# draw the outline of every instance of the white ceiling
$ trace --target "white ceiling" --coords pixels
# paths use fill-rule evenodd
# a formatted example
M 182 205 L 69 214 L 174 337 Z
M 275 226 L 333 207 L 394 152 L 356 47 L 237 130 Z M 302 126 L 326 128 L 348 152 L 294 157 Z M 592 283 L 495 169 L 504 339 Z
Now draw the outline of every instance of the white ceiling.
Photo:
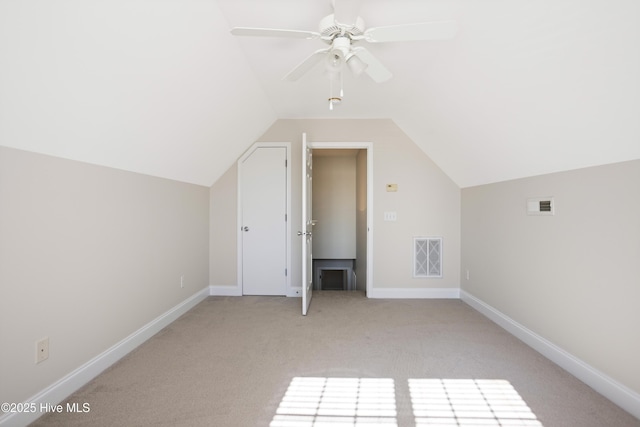
M 320 40 L 232 37 L 228 30 L 235 25 L 318 31 L 318 20 L 331 12 L 330 0 L 41 0 L 0 0 L 0 145 L 19 148 L 204 185 L 211 185 L 277 118 L 391 118 L 461 187 L 601 164 L 640 158 L 640 2 L 633 0 L 363 0 L 361 15 L 368 27 L 447 19 L 457 20 L 459 29 L 456 39 L 444 41 L 375 44 L 366 46 L 395 74 L 390 81 L 377 85 L 367 77 L 345 76 L 345 102 L 331 112 L 327 109 L 328 82 L 319 66 L 295 83 L 281 81 L 282 77 L 315 50 L 326 46 Z

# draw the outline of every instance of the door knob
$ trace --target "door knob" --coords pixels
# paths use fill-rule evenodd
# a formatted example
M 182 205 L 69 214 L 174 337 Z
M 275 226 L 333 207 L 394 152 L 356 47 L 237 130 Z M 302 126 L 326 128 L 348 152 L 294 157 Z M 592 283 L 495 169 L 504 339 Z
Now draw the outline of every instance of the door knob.
M 298 231 L 297 234 L 299 236 L 301 236 L 305 234 L 304 232 L 300 231 Z
M 248 226 L 244 226 L 243 229 L 246 233 L 247 232 L 249 231 L 249 227 Z

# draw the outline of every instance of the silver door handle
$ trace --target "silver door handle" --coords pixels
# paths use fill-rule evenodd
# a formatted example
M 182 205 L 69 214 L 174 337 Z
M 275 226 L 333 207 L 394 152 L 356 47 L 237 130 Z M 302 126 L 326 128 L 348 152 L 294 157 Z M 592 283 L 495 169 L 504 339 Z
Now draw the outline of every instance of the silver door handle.
M 297 234 L 299 236 L 301 236 L 305 234 L 304 232 L 300 231 L 298 231 Z
M 298 231 L 297 234 L 299 236 L 304 236 L 302 235 L 311 236 L 312 234 L 312 232 L 306 232 Z
M 247 232 L 249 231 L 249 227 L 248 226 L 244 226 L 243 229 L 246 233 Z

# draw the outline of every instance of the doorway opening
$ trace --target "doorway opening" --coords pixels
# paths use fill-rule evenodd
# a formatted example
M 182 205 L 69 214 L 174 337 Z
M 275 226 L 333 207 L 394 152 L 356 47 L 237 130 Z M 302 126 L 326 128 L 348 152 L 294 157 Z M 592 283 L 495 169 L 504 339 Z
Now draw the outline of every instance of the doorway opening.
M 338 290 L 367 292 L 367 264 L 369 232 L 368 209 L 368 150 L 361 148 L 321 148 L 313 146 L 313 159 L 312 217 L 313 221 L 313 290 Z

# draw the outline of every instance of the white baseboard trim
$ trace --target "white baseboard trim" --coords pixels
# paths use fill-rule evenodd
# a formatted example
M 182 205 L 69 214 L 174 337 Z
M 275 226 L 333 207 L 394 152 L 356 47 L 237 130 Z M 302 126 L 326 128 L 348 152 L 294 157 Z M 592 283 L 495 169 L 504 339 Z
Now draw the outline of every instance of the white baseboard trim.
M 367 292 L 367 298 L 392 299 L 460 299 L 460 288 L 373 288 Z
M 537 334 L 507 316 L 481 300 L 466 292 L 461 289 L 460 297 L 463 301 L 543 355 L 588 385 L 596 391 L 640 420 L 640 394 L 634 391 L 584 362 Z
M 48 404 L 54 405 L 58 404 L 144 342 L 209 296 L 210 292 L 208 286 L 172 308 L 108 349 L 49 386 L 30 398 L 26 402 L 35 404 L 38 409 L 43 405 Z M 13 427 L 27 426 L 45 413 L 38 410 L 32 413 L 7 413 L 0 417 L 0 426 Z
M 209 295 L 214 296 L 242 296 L 242 289 L 238 286 L 219 286 L 209 285 Z

